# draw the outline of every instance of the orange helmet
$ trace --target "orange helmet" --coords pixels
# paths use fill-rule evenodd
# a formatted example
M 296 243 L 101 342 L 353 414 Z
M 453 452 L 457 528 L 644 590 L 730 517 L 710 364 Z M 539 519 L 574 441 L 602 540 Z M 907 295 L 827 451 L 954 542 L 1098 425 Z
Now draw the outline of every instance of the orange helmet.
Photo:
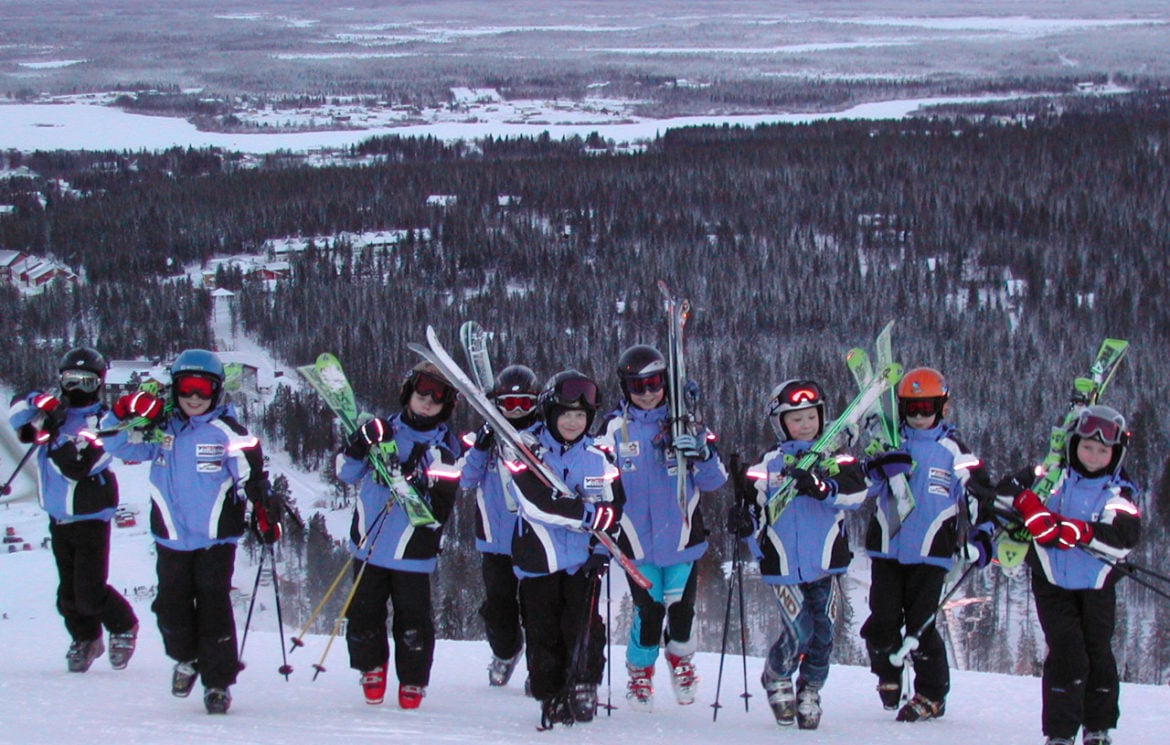
M 904 419 L 908 416 L 942 416 L 949 396 L 949 388 L 943 375 L 933 368 L 919 367 L 911 370 L 904 375 L 898 384 L 896 391 L 899 403 L 899 416 Z

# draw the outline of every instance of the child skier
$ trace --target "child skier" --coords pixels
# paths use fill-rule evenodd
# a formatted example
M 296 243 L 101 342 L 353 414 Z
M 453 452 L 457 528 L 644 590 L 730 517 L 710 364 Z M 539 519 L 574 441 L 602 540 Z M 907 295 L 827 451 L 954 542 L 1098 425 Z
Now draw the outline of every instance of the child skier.
M 700 491 L 713 491 L 724 484 L 728 475 L 707 435 L 684 435 L 670 442 L 670 415 L 666 401 L 667 365 L 662 353 L 650 346 L 636 344 L 623 352 L 616 367 L 624 400 L 605 420 L 598 442 L 616 455 L 626 499 L 623 509 L 623 529 L 634 550 L 636 562 L 654 585 L 649 591 L 632 584 L 630 589 L 635 610 L 626 651 L 626 665 L 630 676 L 626 697 L 634 710 L 653 710 L 653 674 L 661 643 L 664 639 L 675 699 L 682 705 L 694 703 L 697 678 L 692 660 L 696 645 L 692 633 L 697 582 L 695 563 L 707 550 L 706 534 L 699 505 Z M 686 506 L 679 508 L 676 451 L 687 457 Z
M 547 487 L 531 470 L 516 462 L 508 465 L 514 473 L 512 488 L 520 509 L 512 546 L 514 569 L 520 580 L 520 594 L 527 632 L 527 659 L 533 696 L 541 701 L 542 727 L 592 721 L 597 709 L 597 690 L 604 668 L 605 627 L 597 611 L 599 585 L 609 558 L 589 534 L 589 529 L 617 533 L 624 499 L 619 470 L 587 434 L 601 402 L 595 381 L 574 370 L 566 370 L 549 379 L 538 400 L 545 427 L 538 429 L 536 446 L 542 459 L 575 493 L 571 496 L 560 494 Z
M 476 547 L 481 553 L 481 568 L 486 598 L 479 612 L 484 621 L 487 639 L 493 655 L 488 668 L 490 686 L 503 686 L 508 683 L 523 653 L 524 643 L 518 594 L 519 582 L 512 569 L 511 544 L 517 520 L 517 504 L 507 487 L 511 480 L 510 472 L 497 457 L 494 432 L 486 424 L 476 435 L 472 448 L 466 454 L 461 468 L 460 488 L 476 490 Z M 511 365 L 501 371 L 488 395 L 496 406 L 518 431 L 534 431 L 539 425 L 539 414 L 536 404 L 539 388 L 536 374 L 525 365 Z
M 852 456 L 838 455 L 807 471 L 790 466 L 806 452 L 824 430 L 826 413 L 823 389 L 815 381 L 791 379 L 773 388 L 767 416 L 776 434 L 778 446 L 763 455 L 760 462 L 749 469 L 747 476 L 756 482 L 753 515 L 734 514 L 729 522 L 734 532 L 745 536 L 752 528 L 754 515 L 765 516 L 768 502 L 790 477 L 796 495 L 771 524 L 766 519 L 753 547 L 760 564 L 761 577 L 774 590 L 781 613 L 781 634 L 769 650 L 761 680 L 778 724 L 786 726 L 797 723 L 800 729 L 817 729 L 821 718 L 820 692 L 828 676 L 833 637 L 834 577 L 846 572 L 851 556 L 844 524 L 844 511 L 857 510 L 866 500 L 867 485 L 862 467 Z M 794 684 L 793 677 L 799 670 L 799 678 Z
M 1116 726 L 1119 716 L 1119 678 L 1111 645 L 1116 615 L 1115 585 L 1121 574 L 1113 568 L 1136 546 L 1140 537 L 1140 515 L 1133 501 L 1137 489 L 1122 467 L 1129 439 L 1124 417 L 1114 409 L 1100 404 L 1084 408 L 1067 431 L 1065 458 L 1067 466 L 1045 503 L 1029 488 L 1035 471 L 1027 470 L 1007 480 L 1001 491 L 1008 495 L 1035 545 L 1028 558 L 1037 612 L 1048 649 L 1042 673 L 1042 726 L 1048 745 L 1072 745 L 1083 725 L 1083 745 L 1110 745 L 1109 730 Z
M 910 722 L 942 717 L 945 712 L 945 698 L 949 690 L 949 670 L 943 642 L 934 624 L 925 623 L 936 611 L 948 570 L 952 567 L 957 550 L 966 550 L 967 529 L 980 517 L 980 500 L 994 494 L 979 460 L 959 441 L 953 427 L 945 421 L 950 392 L 942 373 L 924 366 L 908 371 L 897 385 L 898 412 L 903 449 L 886 452 L 867 463 L 867 473 L 872 479 L 870 493 L 876 495 L 876 509 L 867 529 L 866 546 L 871 563 L 870 615 L 860 630 L 866 642 L 872 672 L 878 676 L 878 694 L 886 710 L 898 709 L 902 696 L 902 671 L 889 658 L 902 644 L 902 632 L 918 634 L 919 648 L 912 654 L 915 694 L 897 711 L 896 720 Z M 888 516 L 897 509 L 890 491 L 889 479 L 906 474 L 916 505 L 892 537 Z
M 60 394 L 36 391 L 13 399 L 9 418 L 20 440 L 37 449 L 41 507 L 49 514 L 49 531 L 58 572 L 57 608 L 72 639 L 66 658 L 69 672 L 84 673 L 103 652 L 102 627 L 109 631 L 109 660 L 113 669 L 124 670 L 134 652 L 139 625 L 134 612 L 124 597 L 108 584 L 110 524 L 119 500 L 117 481 L 109 466 L 112 459 L 96 434 L 100 418 L 108 411 L 100 399 L 107 367 L 104 357 L 91 347 L 78 347 L 68 352 L 58 364 Z
M 459 475 L 455 462 L 460 455 L 459 443 L 446 425 L 457 402 L 457 392 L 432 364 L 420 361 L 407 375 L 400 389 L 401 413 L 386 419 L 370 419 L 351 435 L 338 463 L 338 476 L 344 484 L 361 484 L 350 533 L 356 587 L 348 613 L 347 641 L 351 667 L 361 672 L 361 683 L 367 704 L 380 704 L 384 699 L 390 650 L 387 638 L 388 601 L 393 604 L 393 635 L 399 706 L 404 709 L 418 709 L 429 681 L 435 643 L 430 577 L 436 567 L 442 529 L 453 509 Z M 403 507 L 394 499 L 391 490 L 377 478 L 367 456 L 380 442 L 395 442 L 403 474 L 413 489 L 428 503 L 438 526 L 413 527 Z
M 204 703 L 208 714 L 225 714 L 231 705 L 230 685 L 234 684 L 240 669 L 230 592 L 238 539 L 245 531 L 245 500 L 251 502 L 260 539 L 269 544 L 279 539 L 283 506 L 270 492 L 259 441 L 239 423 L 234 406 L 224 401 L 224 367 L 218 356 L 208 350 L 192 349 L 182 352 L 170 367 L 172 412 L 164 416 L 164 402 L 146 391 L 122 396 L 115 404 L 108 424 L 139 417 L 157 426 L 144 432 L 125 430 L 106 439 L 111 453 L 124 460 L 150 462 L 151 508 L 150 526 L 157 548 L 158 593 L 153 605 L 167 656 L 177 661 L 173 671 L 171 692 L 178 697 L 188 697 L 198 676 L 205 686 Z

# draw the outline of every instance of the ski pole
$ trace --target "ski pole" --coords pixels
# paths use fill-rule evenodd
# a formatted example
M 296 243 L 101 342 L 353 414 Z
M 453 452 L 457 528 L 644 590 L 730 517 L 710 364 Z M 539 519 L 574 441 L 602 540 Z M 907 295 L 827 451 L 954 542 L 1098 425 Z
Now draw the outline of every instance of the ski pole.
M 15 480 L 24 466 L 38 446 L 38 443 L 33 443 L 26 451 L 12 473 L 0 489 L 0 496 L 8 496 L 11 492 L 11 485 Z
M 718 712 L 721 707 L 719 701 L 721 690 L 722 677 L 727 645 L 732 602 L 735 588 L 734 571 L 739 559 L 739 538 L 733 537 L 734 544 L 733 553 L 733 566 L 732 573 L 728 583 L 728 595 L 725 610 L 720 655 L 720 659 L 717 676 L 717 682 L 715 700 L 712 705 L 713 711 L 713 722 L 717 721 Z
M 239 649 L 239 670 L 245 670 L 246 664 L 243 659 L 244 652 L 248 636 L 261 577 L 264 568 L 265 558 L 265 552 L 261 551 L 260 558 L 247 613 L 245 625 Z
M 266 544 L 265 549 L 269 556 L 271 568 L 274 591 L 280 646 L 282 654 L 282 664 L 278 671 L 287 681 L 293 669 L 287 662 L 287 652 L 285 647 L 281 600 L 279 586 L 279 579 L 276 564 L 274 548 L 272 544 Z
M 606 576 L 606 602 L 607 600 L 606 627 L 607 689 L 607 701 L 606 705 L 607 717 L 612 715 L 612 711 L 615 707 L 612 703 L 612 670 L 613 666 L 612 659 L 612 605 L 611 582 L 611 576 L 607 571 Z
M 898 650 L 889 655 L 889 660 L 892 665 L 900 668 L 904 666 L 906 657 L 919 647 L 920 638 L 936 620 L 937 616 L 949 600 L 962 585 L 972 570 L 978 567 L 978 563 L 971 563 L 961 574 L 952 586 L 942 597 L 934 610 L 913 633 L 907 634 Z
M 1119 559 L 1083 543 L 1078 543 L 1077 547 L 1083 550 L 1089 555 L 1119 571 L 1125 576 L 1159 596 L 1170 600 L 1170 592 L 1139 575 L 1144 573 L 1164 582 L 1170 582 L 1170 578 L 1149 569 L 1132 564 L 1123 559 Z
M 739 611 L 739 617 L 741 644 L 741 654 L 743 670 L 743 682 L 744 688 L 741 696 L 744 700 L 745 712 L 749 712 L 749 699 L 753 696 L 748 692 L 747 662 L 746 646 L 747 642 L 744 601 L 743 594 L 744 590 L 742 562 L 739 558 L 739 541 L 737 541 L 736 554 L 734 565 L 736 577 Z

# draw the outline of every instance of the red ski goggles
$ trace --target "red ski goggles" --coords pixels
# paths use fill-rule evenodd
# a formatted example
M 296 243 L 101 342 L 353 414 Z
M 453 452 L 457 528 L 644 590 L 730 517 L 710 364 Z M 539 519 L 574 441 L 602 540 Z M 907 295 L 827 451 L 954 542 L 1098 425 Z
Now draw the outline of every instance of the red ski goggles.
M 626 385 L 631 394 L 656 393 L 662 390 L 665 386 L 665 375 L 661 372 L 657 372 L 646 376 L 630 378 L 625 379 Z
M 425 374 L 419 374 L 414 383 L 414 392 L 421 396 L 430 397 L 432 401 L 439 404 L 443 404 L 453 400 L 455 392 L 453 388 L 445 382 L 437 379 Z
M 1082 413 L 1076 422 L 1073 433 L 1083 439 L 1089 439 L 1096 440 L 1106 445 L 1113 446 L 1122 442 L 1125 432 L 1125 426 L 1124 419 L 1119 416 L 1113 417 L 1108 417 L 1089 411 Z
M 531 411 L 536 406 L 536 396 L 528 394 L 512 394 L 500 396 L 496 400 L 497 406 L 502 410 L 506 412 L 515 412 L 513 411 L 527 412 Z
M 191 376 L 189 375 L 178 379 L 174 384 L 177 397 L 182 398 L 198 398 L 204 400 L 212 400 L 215 390 L 215 383 L 210 379 L 198 376 Z
M 940 413 L 942 408 L 942 401 L 937 398 L 920 398 L 916 399 L 899 399 L 899 411 L 903 417 L 932 417 Z

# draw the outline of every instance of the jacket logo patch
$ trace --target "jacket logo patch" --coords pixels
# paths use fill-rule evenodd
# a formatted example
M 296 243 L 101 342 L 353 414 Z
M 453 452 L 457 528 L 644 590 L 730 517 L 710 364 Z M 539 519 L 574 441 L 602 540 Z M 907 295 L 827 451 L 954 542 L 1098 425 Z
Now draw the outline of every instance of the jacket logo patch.
M 937 484 L 930 484 L 928 487 L 928 493 L 944 497 L 949 496 L 949 490 L 947 487 Z
M 168 451 L 173 450 L 174 442 L 174 436 L 170 434 L 166 434 L 163 438 L 160 446 L 162 450 Z
M 222 465 L 221 461 L 215 461 L 198 462 L 196 465 L 196 471 L 200 473 L 218 473 L 221 469 Z
M 586 490 L 593 491 L 601 490 L 604 486 L 606 482 L 605 476 L 594 476 L 590 477 L 588 476 L 584 478 L 583 486 Z
M 225 449 L 223 445 L 219 444 L 196 444 L 196 457 L 201 458 L 220 458 L 224 455 Z
M 626 458 L 637 458 L 640 454 L 640 441 L 632 441 L 630 442 L 620 442 L 618 445 L 618 451 L 619 457 Z
M 949 483 L 952 478 L 952 473 L 949 469 L 935 468 L 929 468 L 929 479 L 934 480 L 941 481 Z

